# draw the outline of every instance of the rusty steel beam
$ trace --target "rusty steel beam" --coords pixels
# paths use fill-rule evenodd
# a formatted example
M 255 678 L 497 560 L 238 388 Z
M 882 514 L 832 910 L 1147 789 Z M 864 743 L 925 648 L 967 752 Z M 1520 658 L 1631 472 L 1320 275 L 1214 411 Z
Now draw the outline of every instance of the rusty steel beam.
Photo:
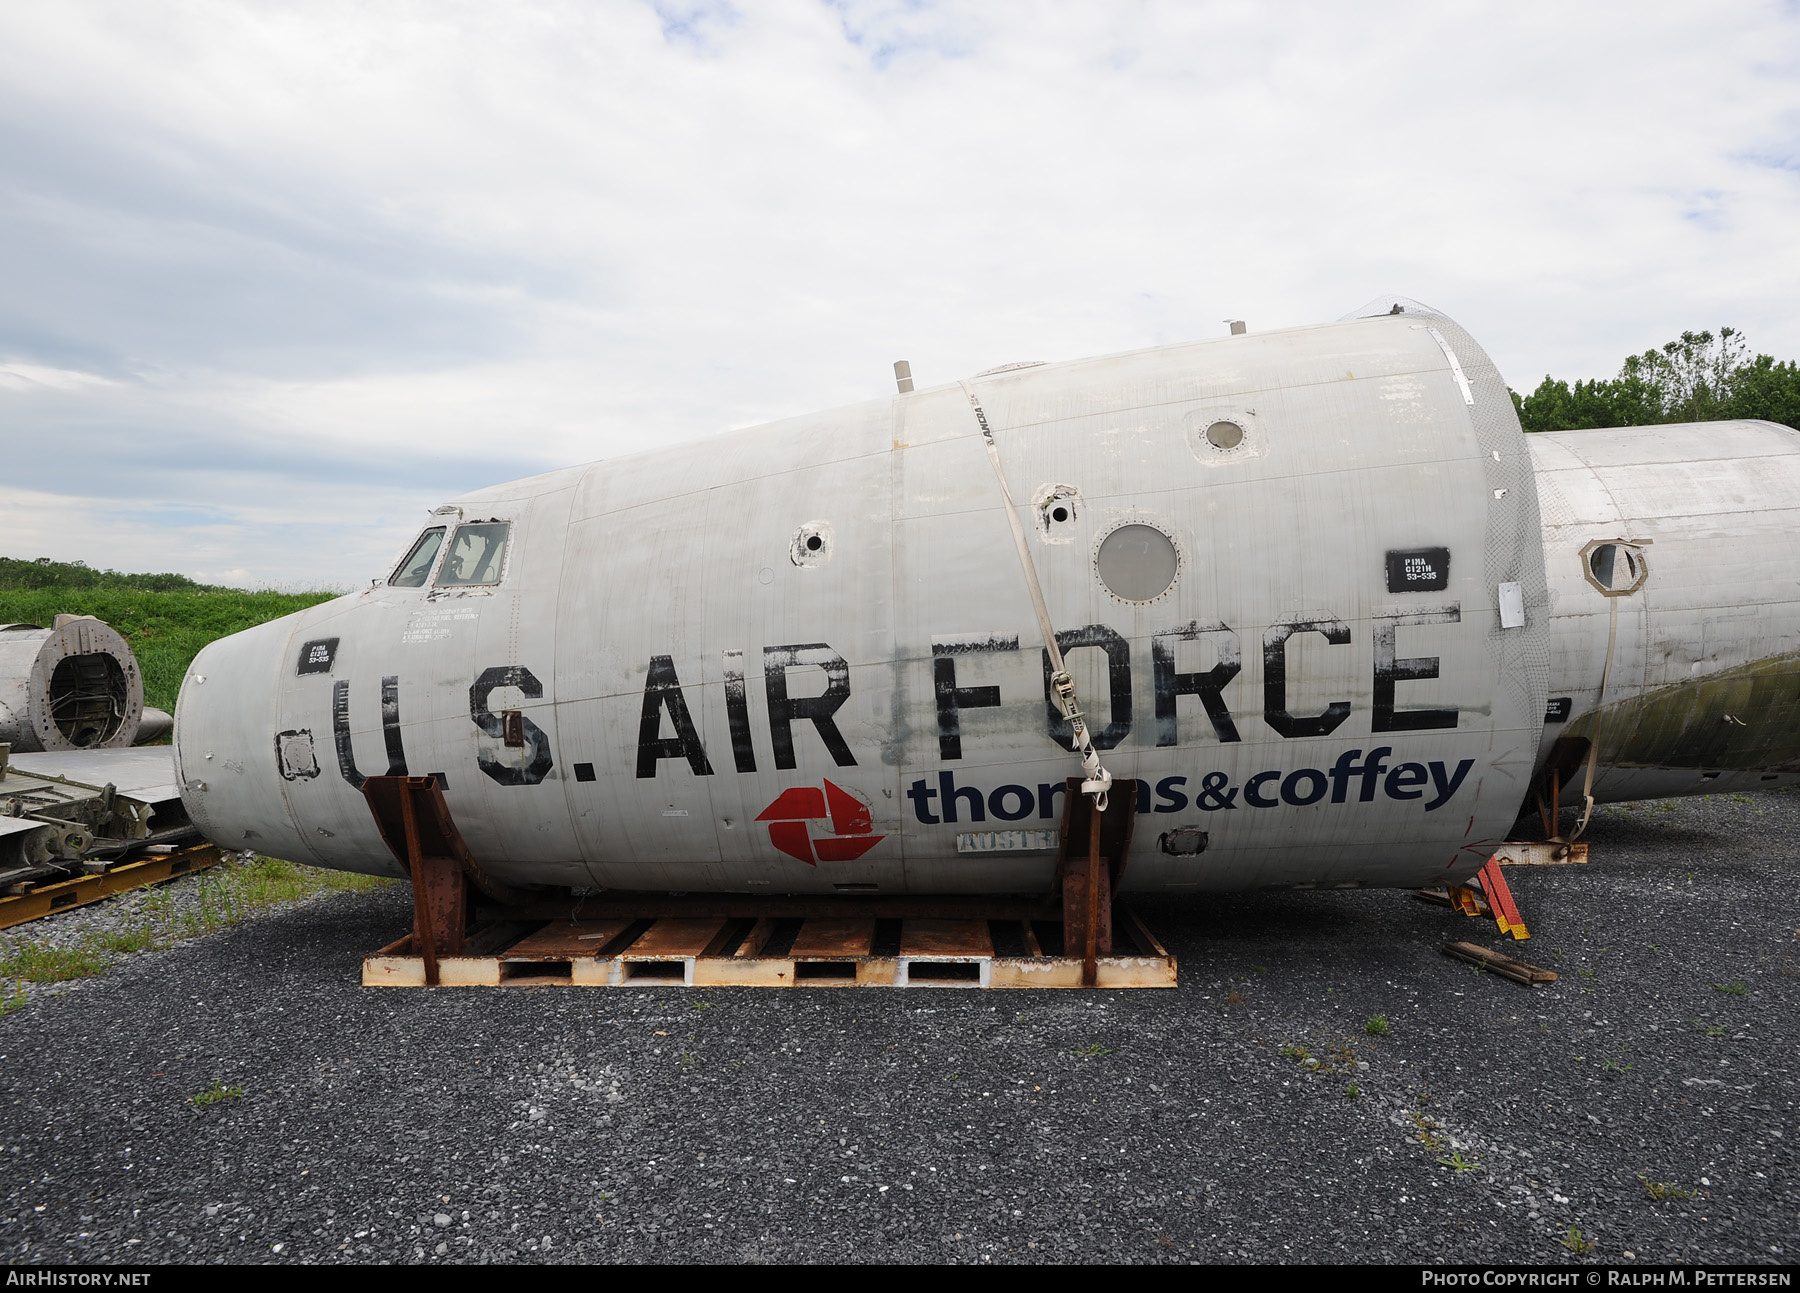
M 15 895 L 0 897 L 0 930 L 57 912 L 93 903 L 122 892 L 157 883 L 215 865 L 222 857 L 221 851 L 214 845 L 201 843 L 170 854 L 156 855 L 112 866 L 105 872 L 44 884 Z

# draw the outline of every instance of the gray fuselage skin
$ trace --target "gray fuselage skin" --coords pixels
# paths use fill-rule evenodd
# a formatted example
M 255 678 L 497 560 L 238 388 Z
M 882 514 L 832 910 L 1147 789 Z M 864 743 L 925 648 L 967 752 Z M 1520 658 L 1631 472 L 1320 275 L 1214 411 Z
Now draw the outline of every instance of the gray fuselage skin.
M 1794 695 L 1800 624 L 1800 551 L 1794 543 L 1800 437 L 1786 427 L 1745 422 L 1524 436 L 1505 384 L 1473 339 L 1442 315 L 1402 313 L 991 374 L 964 382 L 519 481 L 454 500 L 432 525 L 506 524 L 504 566 L 487 586 L 373 587 L 211 644 L 188 671 L 176 716 L 177 770 L 191 817 L 218 843 L 346 870 L 399 875 L 357 787 L 371 773 L 436 774 L 475 857 L 512 884 L 759 893 L 1047 891 L 1066 778 L 1080 771 L 1048 693 L 1044 642 L 975 411 L 988 420 L 1048 608 L 1109 771 L 1142 785 L 1126 890 L 1231 890 L 1270 886 L 1415 886 L 1467 879 L 1506 836 L 1548 764 L 1582 787 L 1586 742 L 1597 739 L 1594 797 L 1605 800 L 1787 783 L 1798 770 L 1792 712 L 1755 699 Z M 1109 536 L 1129 525 L 1160 532 L 1175 561 L 1167 588 L 1126 586 L 1099 556 Z M 1610 589 L 1595 577 L 1597 544 L 1616 557 Z

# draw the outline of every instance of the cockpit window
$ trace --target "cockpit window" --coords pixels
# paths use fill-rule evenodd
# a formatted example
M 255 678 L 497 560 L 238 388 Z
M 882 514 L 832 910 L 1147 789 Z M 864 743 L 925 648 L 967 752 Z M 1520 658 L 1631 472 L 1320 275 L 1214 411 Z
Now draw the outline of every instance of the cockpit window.
M 387 582 L 393 587 L 420 587 L 425 584 L 442 543 L 446 531 L 441 527 L 426 529 Z
M 508 522 L 483 522 L 461 525 L 457 529 L 448 554 L 435 582 L 440 587 L 492 585 L 500 582 L 510 526 Z

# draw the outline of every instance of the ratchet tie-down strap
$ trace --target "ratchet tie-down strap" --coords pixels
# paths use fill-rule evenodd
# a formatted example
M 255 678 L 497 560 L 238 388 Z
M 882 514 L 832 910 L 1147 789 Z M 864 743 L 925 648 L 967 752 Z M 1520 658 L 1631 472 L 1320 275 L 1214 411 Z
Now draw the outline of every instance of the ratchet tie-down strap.
M 1081 791 L 1093 798 L 1096 812 L 1106 812 L 1112 775 L 1101 763 L 1077 699 L 1073 679 L 1067 669 L 1028 547 L 1027 537 L 1005 477 L 994 437 L 981 404 L 967 380 L 959 383 L 968 398 L 997 481 L 1052 670 L 1051 681 L 1054 699 L 1072 729 L 1074 750 L 1080 755 L 1084 776 Z
M 1579 822 L 1569 838 L 1569 843 L 1578 840 L 1587 826 L 1594 807 L 1593 786 L 1604 718 L 1604 709 L 1616 645 L 1618 621 L 1619 597 L 1610 597 L 1609 625 L 1606 654 L 1600 688 L 1595 704 L 1594 718 L 1585 770 L 1583 792 L 1584 808 Z

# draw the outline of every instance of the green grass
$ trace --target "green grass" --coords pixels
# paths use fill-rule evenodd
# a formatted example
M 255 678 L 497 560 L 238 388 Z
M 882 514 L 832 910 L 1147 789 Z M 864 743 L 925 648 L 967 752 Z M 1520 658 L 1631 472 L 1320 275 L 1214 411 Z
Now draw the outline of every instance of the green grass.
M 1384 1014 L 1376 1014 L 1366 1021 L 1364 1028 L 1366 1034 L 1372 1036 L 1388 1036 L 1391 1031 L 1391 1023 Z
M 18 981 L 42 983 L 67 981 L 100 973 L 105 968 L 106 956 L 100 949 L 86 945 L 73 948 L 61 948 L 26 943 L 0 957 L 0 977 Z
M 1726 984 L 1713 984 L 1712 986 L 1716 992 L 1727 995 L 1741 996 L 1747 994 L 1749 990 L 1741 981 L 1733 981 Z
M 155 946 L 198 936 L 234 925 L 249 916 L 281 904 L 334 892 L 363 892 L 397 882 L 384 878 L 303 866 L 274 858 L 258 857 L 248 864 L 230 861 L 193 877 L 199 891 L 199 907 L 175 915 L 170 901 L 164 901 L 165 917 Z
M 1673 1183 L 1652 1181 L 1646 1172 L 1640 1172 L 1637 1177 L 1643 1185 L 1649 1198 L 1659 1201 L 1690 1198 L 1695 1194 L 1695 1190 L 1683 1188 Z
M 140 920 L 126 928 L 90 935 L 70 948 L 30 942 L 31 925 L 13 932 L 14 947 L 0 956 L 0 981 L 44 983 L 61 982 L 100 974 L 119 956 L 166 946 L 220 930 L 280 904 L 336 892 L 362 892 L 399 882 L 384 878 L 308 867 L 260 856 L 249 863 L 227 860 L 210 869 L 163 884 L 145 894 Z M 177 887 L 193 886 L 199 900 L 197 909 L 176 910 Z M 22 988 L 16 988 L 12 998 L 0 999 L 0 1015 L 23 1004 Z
M 242 1088 L 229 1086 L 216 1082 L 212 1087 L 189 1098 L 189 1102 L 197 1108 L 204 1108 L 216 1103 L 243 1096 L 244 1092 Z
M 93 570 L 79 565 L 0 558 L 0 623 L 52 624 L 57 614 L 94 615 L 114 627 L 130 644 L 144 674 L 145 704 L 173 712 L 183 675 L 196 654 L 211 641 L 334 598 L 335 592 L 280 593 L 204 586 L 177 575 L 135 575 Z

